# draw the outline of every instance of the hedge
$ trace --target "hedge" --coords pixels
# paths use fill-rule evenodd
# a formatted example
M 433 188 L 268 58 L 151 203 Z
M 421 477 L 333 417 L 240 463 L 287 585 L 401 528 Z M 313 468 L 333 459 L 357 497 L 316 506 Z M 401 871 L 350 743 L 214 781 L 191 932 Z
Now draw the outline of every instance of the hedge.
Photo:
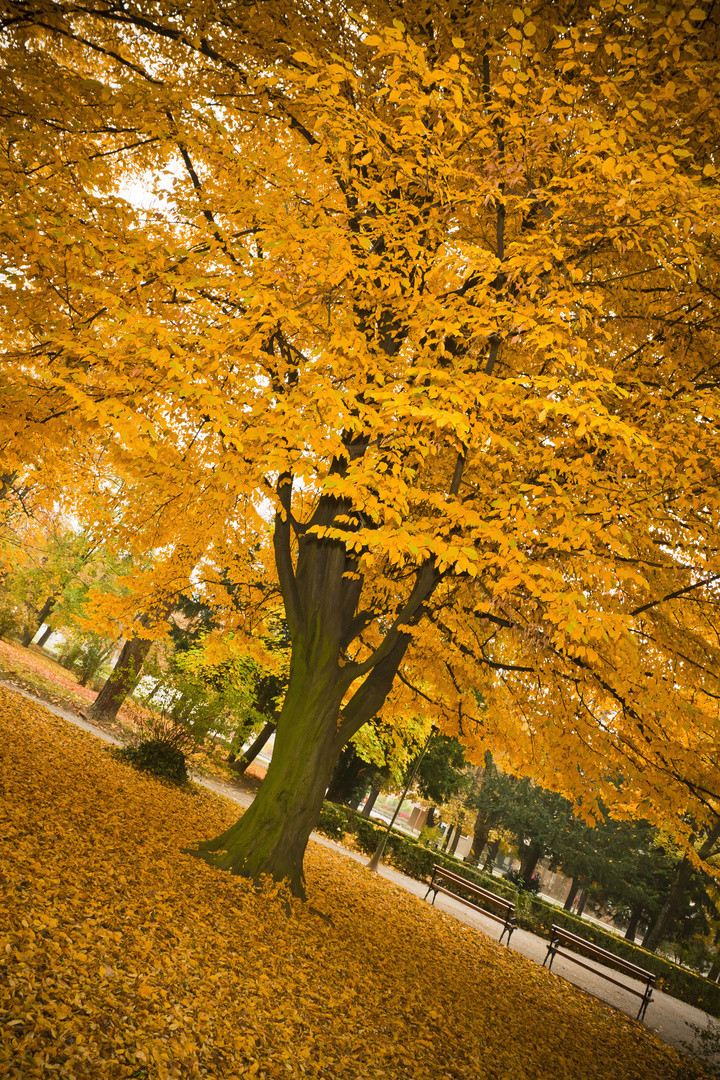
M 395 868 L 416 880 L 428 881 L 434 864 L 439 864 L 515 903 L 518 926 L 549 939 L 553 922 L 611 952 L 656 974 L 658 989 L 716 1017 L 720 1017 L 720 985 L 692 972 L 561 909 L 527 891 L 521 890 L 505 879 L 486 874 L 457 858 L 430 849 L 394 830 L 388 839 L 384 859 Z M 316 828 L 334 839 L 342 839 L 343 833 L 350 833 L 359 849 L 370 856 L 374 852 L 385 829 L 351 809 L 325 802 Z

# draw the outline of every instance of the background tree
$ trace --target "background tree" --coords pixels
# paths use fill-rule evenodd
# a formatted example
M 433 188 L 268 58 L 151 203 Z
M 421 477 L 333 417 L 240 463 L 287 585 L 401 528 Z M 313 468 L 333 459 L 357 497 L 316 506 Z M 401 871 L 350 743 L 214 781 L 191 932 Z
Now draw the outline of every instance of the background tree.
M 691 854 L 686 853 L 677 867 L 673 882 L 660 911 L 643 941 L 643 947 L 654 950 L 667 935 L 674 917 L 698 866 L 717 856 L 719 851 L 718 844 L 720 837 L 720 816 L 697 837 L 696 847 Z

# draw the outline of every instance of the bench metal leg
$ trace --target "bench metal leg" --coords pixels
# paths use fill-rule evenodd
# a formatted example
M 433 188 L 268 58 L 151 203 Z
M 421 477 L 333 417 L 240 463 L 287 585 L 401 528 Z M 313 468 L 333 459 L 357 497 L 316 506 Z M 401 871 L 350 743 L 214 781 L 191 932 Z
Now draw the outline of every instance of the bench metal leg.
M 648 988 L 650 992 L 645 995 L 642 1000 L 637 1018 L 638 1021 L 643 1022 L 647 1008 L 652 999 L 652 989 Z
M 557 951 L 553 948 L 552 941 L 549 946 L 547 951 L 546 956 L 543 962 L 543 966 L 545 966 L 548 960 L 548 957 L 550 957 L 550 961 L 548 965 L 548 970 L 551 970 L 553 961 Z
M 433 899 L 431 903 L 434 907 L 435 900 L 437 895 L 437 891 L 432 884 L 428 888 L 423 900 L 426 900 L 430 892 L 433 891 Z
M 515 927 L 506 925 L 503 928 L 502 932 L 499 939 L 499 943 L 502 943 L 503 938 L 506 932 L 508 935 L 506 946 L 509 947 L 512 934 Z

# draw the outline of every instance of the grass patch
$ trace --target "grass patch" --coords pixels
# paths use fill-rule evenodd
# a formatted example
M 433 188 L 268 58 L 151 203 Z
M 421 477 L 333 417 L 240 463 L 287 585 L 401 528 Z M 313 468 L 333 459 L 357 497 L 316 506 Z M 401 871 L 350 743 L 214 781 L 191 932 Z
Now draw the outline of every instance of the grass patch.
M 205 791 L 170 787 L 115 760 L 96 739 L 0 687 L 2 887 L 5 901 L 0 912 L 0 1021 L 8 1034 L 0 1054 L 0 1073 L 15 1080 L 53 1076 L 160 1080 L 318 1077 L 340 1080 L 691 1080 L 704 1074 L 644 1028 L 508 949 L 387 883 L 337 852 L 310 844 L 307 860 L 309 904 L 301 904 L 273 885 L 261 890 L 179 853 L 189 842 L 215 834 L 236 819 L 237 807 Z

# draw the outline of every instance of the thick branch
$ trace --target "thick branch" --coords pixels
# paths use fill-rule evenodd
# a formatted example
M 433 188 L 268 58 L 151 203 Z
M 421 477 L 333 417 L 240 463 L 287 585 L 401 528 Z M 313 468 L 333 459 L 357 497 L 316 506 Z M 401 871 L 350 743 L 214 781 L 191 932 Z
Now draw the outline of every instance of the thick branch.
M 304 618 L 294 571 L 291 549 L 291 520 L 292 476 L 287 472 L 278 477 L 277 493 L 284 513 L 276 513 L 273 542 L 277 570 L 291 638 L 304 626 Z
M 338 732 L 344 743 L 377 713 L 387 698 L 400 665 L 411 640 L 411 635 L 406 632 L 396 636 L 395 642 L 387 654 L 375 665 L 342 711 Z
M 397 615 L 392 625 L 387 632 L 381 643 L 368 659 L 361 663 L 347 665 L 343 670 L 348 685 L 380 665 L 394 650 L 399 640 L 406 636 L 401 627 L 413 624 L 418 618 L 423 605 L 430 598 L 440 578 L 433 559 L 418 569 L 415 585 L 408 599 Z

